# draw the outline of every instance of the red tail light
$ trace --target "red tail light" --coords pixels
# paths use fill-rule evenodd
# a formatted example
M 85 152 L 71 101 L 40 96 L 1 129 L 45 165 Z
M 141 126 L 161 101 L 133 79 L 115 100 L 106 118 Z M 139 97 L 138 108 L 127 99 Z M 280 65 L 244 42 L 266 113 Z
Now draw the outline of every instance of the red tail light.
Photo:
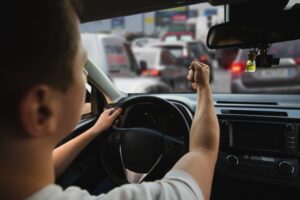
M 200 56 L 199 61 L 202 62 L 207 62 L 208 60 L 208 59 L 207 55 L 203 55 L 205 56 Z
M 238 62 L 233 62 L 231 65 L 230 70 L 232 74 L 240 74 L 244 72 L 246 63 L 245 62 L 241 62 L 242 61 Z
M 300 65 L 300 57 L 296 57 L 298 58 L 294 58 L 295 61 L 297 65 Z
M 144 70 L 141 74 L 141 75 L 148 76 L 160 76 L 161 74 L 159 70 L 155 69 L 147 69 L 149 70 Z

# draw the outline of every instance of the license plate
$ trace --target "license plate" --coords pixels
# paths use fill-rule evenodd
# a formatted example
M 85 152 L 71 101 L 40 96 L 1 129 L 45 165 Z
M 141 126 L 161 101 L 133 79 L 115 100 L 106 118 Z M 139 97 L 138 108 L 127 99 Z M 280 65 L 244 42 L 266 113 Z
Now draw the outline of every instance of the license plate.
M 264 78 L 268 79 L 277 78 L 287 78 L 291 77 L 292 74 L 290 69 L 286 68 L 282 68 L 284 69 L 264 69 L 260 71 L 261 77 Z

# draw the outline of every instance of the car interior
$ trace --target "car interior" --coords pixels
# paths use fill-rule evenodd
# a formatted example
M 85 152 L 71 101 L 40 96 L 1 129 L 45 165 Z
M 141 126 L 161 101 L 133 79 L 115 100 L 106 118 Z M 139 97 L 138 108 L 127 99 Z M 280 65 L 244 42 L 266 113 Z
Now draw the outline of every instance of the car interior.
M 106 74 L 89 62 L 85 66 L 89 73 L 87 90 L 86 105 L 90 105 L 90 110 L 83 115 L 75 130 L 66 137 L 58 146 L 72 139 L 94 124 L 103 109 L 121 107 L 124 111 L 115 124 L 106 133 L 101 134 L 84 149 L 65 172 L 56 179 L 56 183 L 65 188 L 72 185 L 79 186 L 95 195 L 107 192 L 114 188 L 127 183 L 139 183 L 143 181 L 152 181 L 162 178 L 172 167 L 178 159 L 188 151 L 189 132 L 196 107 L 196 94 L 192 92 L 184 93 L 128 94 L 121 92 Z M 300 199 L 300 94 L 254 94 L 213 94 L 214 103 L 220 127 L 220 148 L 212 186 L 211 199 Z M 273 1 L 261 0 L 130 0 L 105 2 L 97 0 L 86 0 L 81 2 L 81 9 L 80 18 L 82 23 L 103 19 L 201 3 L 209 3 L 213 6 L 225 6 L 225 22 L 211 27 L 207 36 L 207 46 L 212 49 L 230 48 L 251 49 L 257 51 L 260 57 L 257 63 L 257 68 L 269 68 L 277 60 L 267 53 L 271 43 L 300 39 L 300 3 L 288 9 L 284 9 L 290 0 L 279 0 Z

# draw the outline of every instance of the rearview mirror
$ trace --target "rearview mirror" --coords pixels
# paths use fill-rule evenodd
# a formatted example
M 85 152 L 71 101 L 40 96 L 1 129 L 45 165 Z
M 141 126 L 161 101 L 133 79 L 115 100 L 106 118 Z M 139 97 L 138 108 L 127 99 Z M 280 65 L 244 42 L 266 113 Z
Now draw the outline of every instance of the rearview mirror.
M 221 24 L 214 26 L 209 30 L 207 38 L 207 46 L 212 49 L 226 48 L 229 47 L 245 48 L 264 47 L 268 44 L 290 40 L 292 40 L 300 38 L 300 25 L 294 20 L 300 18 L 300 7 L 294 7 L 294 8 L 276 13 L 276 16 L 272 15 L 263 17 L 259 20 L 245 20 L 241 19 Z
M 214 49 L 230 47 L 249 48 L 256 43 L 257 43 L 257 40 L 258 36 L 256 31 L 257 29 L 249 27 L 245 27 L 232 23 L 227 23 L 222 24 L 212 27 L 210 30 L 207 37 L 207 46 L 212 49 Z

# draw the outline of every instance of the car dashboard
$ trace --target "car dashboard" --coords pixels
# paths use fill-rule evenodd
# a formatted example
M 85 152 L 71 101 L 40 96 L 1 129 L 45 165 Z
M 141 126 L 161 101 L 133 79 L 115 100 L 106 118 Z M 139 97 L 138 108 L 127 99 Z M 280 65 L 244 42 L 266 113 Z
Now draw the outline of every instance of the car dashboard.
M 260 97 L 248 95 L 219 95 L 217 94 L 213 96 L 220 129 L 220 144 L 218 161 L 216 167 L 216 176 L 231 178 L 235 180 L 242 180 L 257 183 L 269 184 L 288 187 L 300 187 L 299 161 L 300 155 L 300 96 L 294 95 L 260 95 Z M 154 95 L 170 101 L 179 108 L 184 115 L 191 126 L 191 120 L 196 108 L 196 94 L 163 94 L 161 95 Z M 260 99 L 259 103 L 256 99 Z
M 300 194 L 300 174 L 299 170 L 300 148 L 300 95 L 256 95 L 214 94 L 213 98 L 220 129 L 220 138 L 219 153 L 214 175 L 211 199 L 293 199 Z M 196 109 L 197 95 L 190 93 L 177 93 L 173 94 L 133 94 L 114 104 L 108 106 L 118 106 L 132 97 L 143 96 L 150 96 L 159 97 L 173 104 L 181 113 L 185 121 L 183 122 L 169 111 L 160 106 L 146 102 L 140 102 L 133 104 L 125 110 L 116 125 L 124 128 L 139 127 L 144 127 L 157 130 L 163 133 L 175 136 L 174 138 L 188 142 L 188 134 L 186 127 L 190 128 L 192 124 L 192 119 Z M 101 163 L 101 158 L 99 154 L 100 140 L 95 140 L 88 147 L 57 182 L 64 187 L 74 184 L 86 189 L 93 194 L 99 194 L 108 191 L 116 186 L 108 177 Z M 86 126 L 92 123 L 94 119 L 86 122 Z M 97 184 L 101 186 L 99 190 L 94 188 Z M 99 179 L 104 180 L 99 184 Z

